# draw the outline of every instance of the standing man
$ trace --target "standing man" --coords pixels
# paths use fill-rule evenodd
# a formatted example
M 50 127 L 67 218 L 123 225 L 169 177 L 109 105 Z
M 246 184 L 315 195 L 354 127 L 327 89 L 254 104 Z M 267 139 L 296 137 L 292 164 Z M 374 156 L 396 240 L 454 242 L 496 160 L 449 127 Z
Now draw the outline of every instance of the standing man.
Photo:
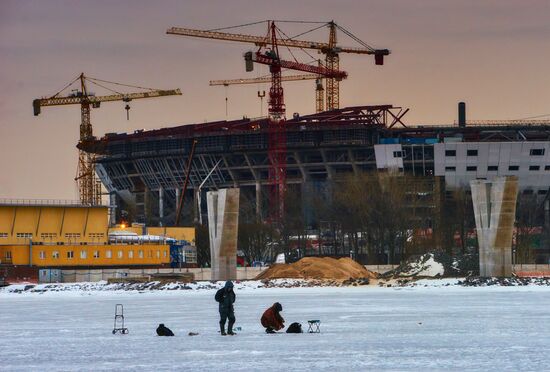
M 235 322 L 234 309 L 233 303 L 235 302 L 236 296 L 233 290 L 233 284 L 231 280 L 227 280 L 224 287 L 216 292 L 215 299 L 219 304 L 220 322 L 220 332 L 222 336 L 226 336 L 225 327 L 226 319 L 229 319 L 227 334 L 234 335 L 233 328 Z

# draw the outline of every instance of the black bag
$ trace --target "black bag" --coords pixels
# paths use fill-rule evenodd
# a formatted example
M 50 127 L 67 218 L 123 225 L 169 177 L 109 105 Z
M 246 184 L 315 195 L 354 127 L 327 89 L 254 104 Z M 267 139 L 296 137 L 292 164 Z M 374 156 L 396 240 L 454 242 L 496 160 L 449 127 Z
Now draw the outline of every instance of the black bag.
M 174 333 L 168 328 L 163 325 L 165 324 L 159 324 L 158 328 L 156 330 L 157 335 L 160 336 L 174 336 Z
M 286 331 L 286 333 L 303 333 L 301 324 L 296 322 L 295 322 L 291 324 L 290 324 Z
M 222 288 L 217 291 L 215 295 L 215 301 L 221 303 L 223 301 L 224 289 L 225 288 Z

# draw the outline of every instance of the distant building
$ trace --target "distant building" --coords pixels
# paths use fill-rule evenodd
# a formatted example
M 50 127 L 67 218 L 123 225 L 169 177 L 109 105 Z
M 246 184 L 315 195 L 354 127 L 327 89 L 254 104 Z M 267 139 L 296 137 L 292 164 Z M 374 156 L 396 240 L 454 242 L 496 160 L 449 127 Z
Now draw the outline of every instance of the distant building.
M 438 187 L 438 192 L 468 185 L 469 180 L 478 178 L 489 179 L 496 176 L 514 175 L 519 177 L 520 192 L 536 194 L 545 199 L 550 185 L 550 122 L 524 121 L 469 123 L 462 114 L 460 124 L 402 126 L 400 120 L 402 110 L 391 105 L 351 107 L 304 116 L 297 115 L 286 121 L 287 185 L 306 195 L 313 190 L 324 190 L 347 174 L 369 171 L 391 170 L 428 178 L 444 178 L 443 187 Z M 270 161 L 268 150 L 268 137 L 269 125 L 267 119 L 245 119 L 240 120 L 212 122 L 124 134 L 107 134 L 103 138 L 78 145 L 87 151 L 97 153 L 97 171 L 116 208 L 117 220 L 129 214 L 133 220 L 153 225 L 169 225 L 174 223 L 176 205 L 184 183 L 186 167 L 193 140 L 198 140 L 192 164 L 184 212 L 188 223 L 192 221 L 199 186 L 210 172 L 212 173 L 200 191 L 224 187 L 240 186 L 242 195 L 257 202 L 257 211 L 265 215 L 268 195 Z
M 184 239 L 194 244 L 194 228 L 147 228 L 143 227 L 109 228 L 109 208 L 105 206 L 84 206 L 74 202 L 34 200 L 0 200 L 0 265 L 25 266 L 37 268 L 97 268 L 120 267 L 156 267 L 169 266 L 171 262 L 171 246 Z

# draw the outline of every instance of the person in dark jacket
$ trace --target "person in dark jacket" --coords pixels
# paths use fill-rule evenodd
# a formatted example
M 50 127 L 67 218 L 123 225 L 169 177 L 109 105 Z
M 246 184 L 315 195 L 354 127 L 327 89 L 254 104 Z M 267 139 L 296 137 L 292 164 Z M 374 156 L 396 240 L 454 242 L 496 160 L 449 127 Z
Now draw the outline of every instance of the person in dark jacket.
M 225 284 L 224 288 L 218 290 L 215 296 L 215 300 L 219 303 L 220 323 L 220 333 L 225 336 L 225 334 L 234 335 L 233 326 L 235 322 L 234 309 L 234 304 L 236 296 L 233 290 L 233 284 L 229 279 Z M 228 323 L 227 333 L 225 331 L 225 325 L 227 319 Z
M 156 330 L 158 336 L 174 336 L 174 333 L 168 328 L 163 324 L 159 324 L 158 328 Z
M 276 302 L 269 308 L 264 312 L 261 318 L 261 323 L 266 329 L 266 333 L 274 333 L 280 329 L 284 328 L 284 320 L 280 313 L 282 310 L 282 306 L 280 303 Z

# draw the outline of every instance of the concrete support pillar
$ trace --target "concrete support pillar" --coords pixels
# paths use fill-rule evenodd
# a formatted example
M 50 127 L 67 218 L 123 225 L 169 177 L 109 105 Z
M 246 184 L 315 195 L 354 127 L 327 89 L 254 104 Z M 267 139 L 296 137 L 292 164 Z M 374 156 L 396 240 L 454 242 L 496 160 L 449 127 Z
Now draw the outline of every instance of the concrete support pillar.
M 261 221 L 262 217 L 262 207 L 261 188 L 261 184 L 260 182 L 256 182 L 256 217 L 258 221 Z
M 159 226 L 164 226 L 164 189 L 161 185 L 158 190 L 159 194 Z
M 223 189 L 216 191 L 209 191 L 207 194 L 207 203 L 210 243 L 212 280 L 233 280 L 237 278 L 236 264 L 239 208 L 239 198 L 240 190 L 237 188 Z
M 200 197 L 201 199 L 200 191 L 199 189 L 195 189 L 194 192 L 194 222 L 196 223 L 201 222 L 202 225 L 202 223 L 200 213 L 201 215 L 200 204 Z
M 497 177 L 493 181 L 475 180 L 470 181 L 479 248 L 480 276 L 487 277 L 510 277 L 512 273 L 512 240 L 515 217 L 518 186 L 518 177 Z
M 175 188 L 175 208 L 176 210 L 179 202 L 179 201 L 181 193 L 181 191 L 178 187 L 176 190 Z
M 149 188 L 146 187 L 144 190 L 143 206 L 145 219 L 145 222 L 148 226 L 150 223 L 150 219 L 151 215 L 150 210 L 150 201 Z
M 112 192 L 110 193 L 109 194 L 109 225 L 113 227 L 116 223 L 116 213 L 117 209 L 116 198 L 116 193 Z

